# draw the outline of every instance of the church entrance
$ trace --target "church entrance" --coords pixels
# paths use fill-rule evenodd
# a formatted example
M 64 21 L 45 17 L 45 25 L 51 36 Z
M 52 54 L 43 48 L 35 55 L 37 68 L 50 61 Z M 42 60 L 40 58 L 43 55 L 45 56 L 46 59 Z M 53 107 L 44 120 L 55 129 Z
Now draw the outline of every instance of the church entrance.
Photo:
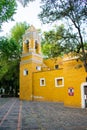
M 87 108 L 87 82 L 85 82 L 81 84 L 81 104 L 82 108 Z
M 85 102 L 85 108 L 87 108 L 87 84 L 85 87 L 84 85 L 84 90 Z

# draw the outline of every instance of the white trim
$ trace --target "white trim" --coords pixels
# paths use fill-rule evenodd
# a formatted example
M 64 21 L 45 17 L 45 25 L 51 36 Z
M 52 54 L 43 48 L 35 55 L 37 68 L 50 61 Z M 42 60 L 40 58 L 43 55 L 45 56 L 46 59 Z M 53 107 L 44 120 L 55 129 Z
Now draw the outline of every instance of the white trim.
M 57 77 L 59 78 L 55 78 L 55 87 L 64 87 L 64 77 Z M 57 80 L 62 80 L 62 84 L 60 85 L 59 86 Z
M 35 51 L 35 48 L 29 48 L 29 54 L 31 51 L 32 54 L 35 53 L 36 49 Z
M 41 60 L 37 60 L 33 58 L 28 59 L 30 60 L 23 60 L 19 63 L 22 64 L 24 64 L 33 62 L 34 63 L 38 63 L 42 64 L 43 63 L 43 59 Z
M 36 66 L 36 70 L 41 71 L 41 66 Z
M 42 55 L 43 54 L 37 54 L 34 52 L 30 52 L 26 53 L 22 53 L 21 57 L 30 56 L 30 55 L 39 56 L 37 57 L 43 58 Z
M 84 90 L 84 86 L 87 86 L 87 82 L 83 82 L 81 85 L 81 107 L 84 108 L 85 108 L 85 97 Z
M 40 86 L 46 86 L 45 78 L 40 78 Z M 44 80 L 44 84 L 42 84 L 42 80 Z
M 74 56 L 76 57 L 71 57 L 63 58 L 64 63 L 66 61 L 75 60 L 79 58 L 78 56 Z
M 33 96 L 34 98 L 39 99 L 44 98 L 41 96 Z
M 24 76 L 28 75 L 28 71 L 29 70 L 25 69 L 24 68 L 23 73 Z

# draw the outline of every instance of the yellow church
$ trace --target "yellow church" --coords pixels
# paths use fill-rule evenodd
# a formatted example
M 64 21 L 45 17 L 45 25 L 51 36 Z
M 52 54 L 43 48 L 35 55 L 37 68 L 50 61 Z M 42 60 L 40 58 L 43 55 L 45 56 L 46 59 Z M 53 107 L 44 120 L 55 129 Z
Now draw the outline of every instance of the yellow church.
M 41 50 L 40 37 L 37 30 L 36 30 L 34 26 L 31 26 L 25 33 L 23 37 L 23 49 L 21 57 L 20 66 L 20 98 L 21 100 L 36 101 L 46 101 L 59 102 L 63 102 L 65 106 L 72 107 L 82 108 L 86 108 L 87 106 L 87 82 L 85 81 L 86 73 L 84 69 L 83 65 L 80 60 L 77 59 L 77 57 L 65 56 L 63 57 L 65 58 L 57 58 L 57 60 L 53 59 L 50 59 L 44 60 L 42 55 Z

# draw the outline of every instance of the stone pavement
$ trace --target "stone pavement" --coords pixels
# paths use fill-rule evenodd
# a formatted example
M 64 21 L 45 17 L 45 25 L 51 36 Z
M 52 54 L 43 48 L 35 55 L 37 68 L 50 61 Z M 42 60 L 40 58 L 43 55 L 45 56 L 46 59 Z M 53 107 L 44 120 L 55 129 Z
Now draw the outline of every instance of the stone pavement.
M 71 108 L 64 107 L 62 103 L 52 102 L 38 102 L 20 101 L 19 99 L 15 98 L 0 98 L 0 130 L 87 130 L 87 109 Z

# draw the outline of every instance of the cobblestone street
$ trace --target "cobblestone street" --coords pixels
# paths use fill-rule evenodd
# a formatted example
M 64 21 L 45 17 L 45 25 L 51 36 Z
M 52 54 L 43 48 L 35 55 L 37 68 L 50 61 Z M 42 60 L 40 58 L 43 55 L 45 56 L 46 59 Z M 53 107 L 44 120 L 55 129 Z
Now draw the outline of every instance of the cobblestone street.
M 87 109 L 71 108 L 64 107 L 62 103 L 52 102 L 38 102 L 20 101 L 19 99 L 13 98 L 0 98 L 0 130 L 87 130 Z

